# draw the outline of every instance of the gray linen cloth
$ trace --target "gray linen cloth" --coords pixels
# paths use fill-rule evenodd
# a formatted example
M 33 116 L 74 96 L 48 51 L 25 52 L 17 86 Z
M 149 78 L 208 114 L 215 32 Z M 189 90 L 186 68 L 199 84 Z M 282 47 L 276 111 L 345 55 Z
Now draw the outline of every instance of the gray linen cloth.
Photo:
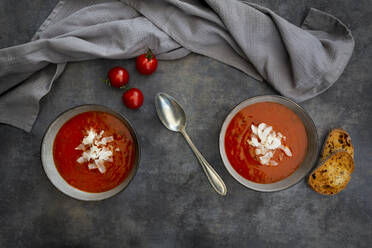
M 203 1 L 187 0 L 124 0 L 120 1 L 106 0 L 76 0 L 67 1 L 61 0 L 36 33 L 31 42 L 0 50 L 0 122 L 8 124 L 30 131 L 39 111 L 39 100 L 48 93 L 53 83 L 64 70 L 66 62 L 88 60 L 98 58 L 123 59 L 136 57 L 150 47 L 159 59 L 176 59 L 181 58 L 192 52 L 208 56 L 237 68 L 256 79 L 266 81 L 281 94 L 297 101 L 303 101 L 321 93 L 330 87 L 338 78 L 348 62 L 354 47 L 354 41 L 349 29 L 335 17 L 315 9 L 311 9 L 300 28 L 288 22 L 268 9 L 255 4 L 234 0 L 207 0 Z

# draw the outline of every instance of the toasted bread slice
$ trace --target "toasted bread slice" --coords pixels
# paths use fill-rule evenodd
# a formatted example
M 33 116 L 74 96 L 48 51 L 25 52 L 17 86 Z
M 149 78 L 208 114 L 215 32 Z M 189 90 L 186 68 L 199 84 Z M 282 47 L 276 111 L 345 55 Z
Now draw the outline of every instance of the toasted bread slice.
M 321 157 L 321 161 L 323 161 L 329 156 L 333 153 L 338 150 L 343 150 L 347 152 L 351 155 L 352 158 L 354 158 L 354 149 L 351 141 L 351 137 L 349 133 L 343 129 L 339 128 L 338 128 L 331 130 L 327 137 L 323 146 Z
M 354 168 L 354 161 L 350 154 L 344 151 L 337 151 L 330 155 L 326 160 L 322 162 L 320 166 L 311 173 L 309 177 L 308 182 L 311 188 L 315 191 L 321 194 L 328 195 L 336 194 L 342 191 L 347 185 L 350 180 L 351 176 L 351 169 L 349 168 Z

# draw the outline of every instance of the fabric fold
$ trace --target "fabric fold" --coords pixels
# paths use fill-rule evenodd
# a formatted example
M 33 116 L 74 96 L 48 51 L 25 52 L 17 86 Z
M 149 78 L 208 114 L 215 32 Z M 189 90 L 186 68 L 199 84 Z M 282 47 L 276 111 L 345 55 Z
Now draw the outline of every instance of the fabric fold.
M 87 0 L 65 1 L 61 0 L 36 33 L 32 41 L 13 47 L 0 49 L 0 122 L 9 124 L 30 131 L 38 113 L 40 99 L 48 93 L 54 82 L 62 72 L 66 62 L 89 60 L 98 58 L 115 59 L 126 59 L 136 57 L 150 47 L 159 59 L 179 59 L 192 52 L 210 57 L 234 67 L 256 79 L 265 81 L 281 94 L 297 101 L 307 100 L 325 91 L 338 79 L 350 59 L 354 46 L 354 40 L 349 29 L 337 18 L 316 9 L 310 9 L 301 27 L 295 26 L 265 7 L 247 2 L 232 0 L 223 1 L 217 0 L 198 1 L 194 0 L 165 0 L 161 1 L 143 0 Z

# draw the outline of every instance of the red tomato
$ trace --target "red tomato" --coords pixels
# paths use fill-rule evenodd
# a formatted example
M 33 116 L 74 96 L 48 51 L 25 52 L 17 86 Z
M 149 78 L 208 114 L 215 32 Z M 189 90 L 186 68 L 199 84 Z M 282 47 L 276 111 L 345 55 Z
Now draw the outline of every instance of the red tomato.
M 144 99 L 144 97 L 141 91 L 142 90 L 140 90 L 136 88 L 131 88 L 123 94 L 122 99 L 124 104 L 129 108 L 133 109 L 137 109 L 142 106 Z
M 120 88 L 127 84 L 129 80 L 129 74 L 127 70 L 121 67 L 113 67 L 108 73 L 108 79 L 111 85 L 111 86 Z
M 152 74 L 156 69 L 158 63 L 156 57 L 155 57 L 150 49 L 148 49 L 148 51 L 144 54 L 140 55 L 136 60 L 136 67 L 139 73 L 146 75 Z

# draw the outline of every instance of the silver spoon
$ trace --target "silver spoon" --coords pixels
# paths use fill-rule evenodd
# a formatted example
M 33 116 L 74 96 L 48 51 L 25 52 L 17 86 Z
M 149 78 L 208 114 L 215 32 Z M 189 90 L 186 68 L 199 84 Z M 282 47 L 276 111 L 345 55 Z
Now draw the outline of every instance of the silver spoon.
M 201 154 L 192 142 L 190 138 L 187 134 L 185 129 L 186 125 L 186 116 L 184 111 L 174 98 L 164 93 L 158 93 L 155 98 L 155 103 L 158 116 L 160 120 L 169 130 L 182 133 L 195 155 L 198 159 L 211 185 L 212 185 L 216 192 L 223 196 L 227 194 L 227 189 L 223 181 L 217 173 L 207 161 Z

